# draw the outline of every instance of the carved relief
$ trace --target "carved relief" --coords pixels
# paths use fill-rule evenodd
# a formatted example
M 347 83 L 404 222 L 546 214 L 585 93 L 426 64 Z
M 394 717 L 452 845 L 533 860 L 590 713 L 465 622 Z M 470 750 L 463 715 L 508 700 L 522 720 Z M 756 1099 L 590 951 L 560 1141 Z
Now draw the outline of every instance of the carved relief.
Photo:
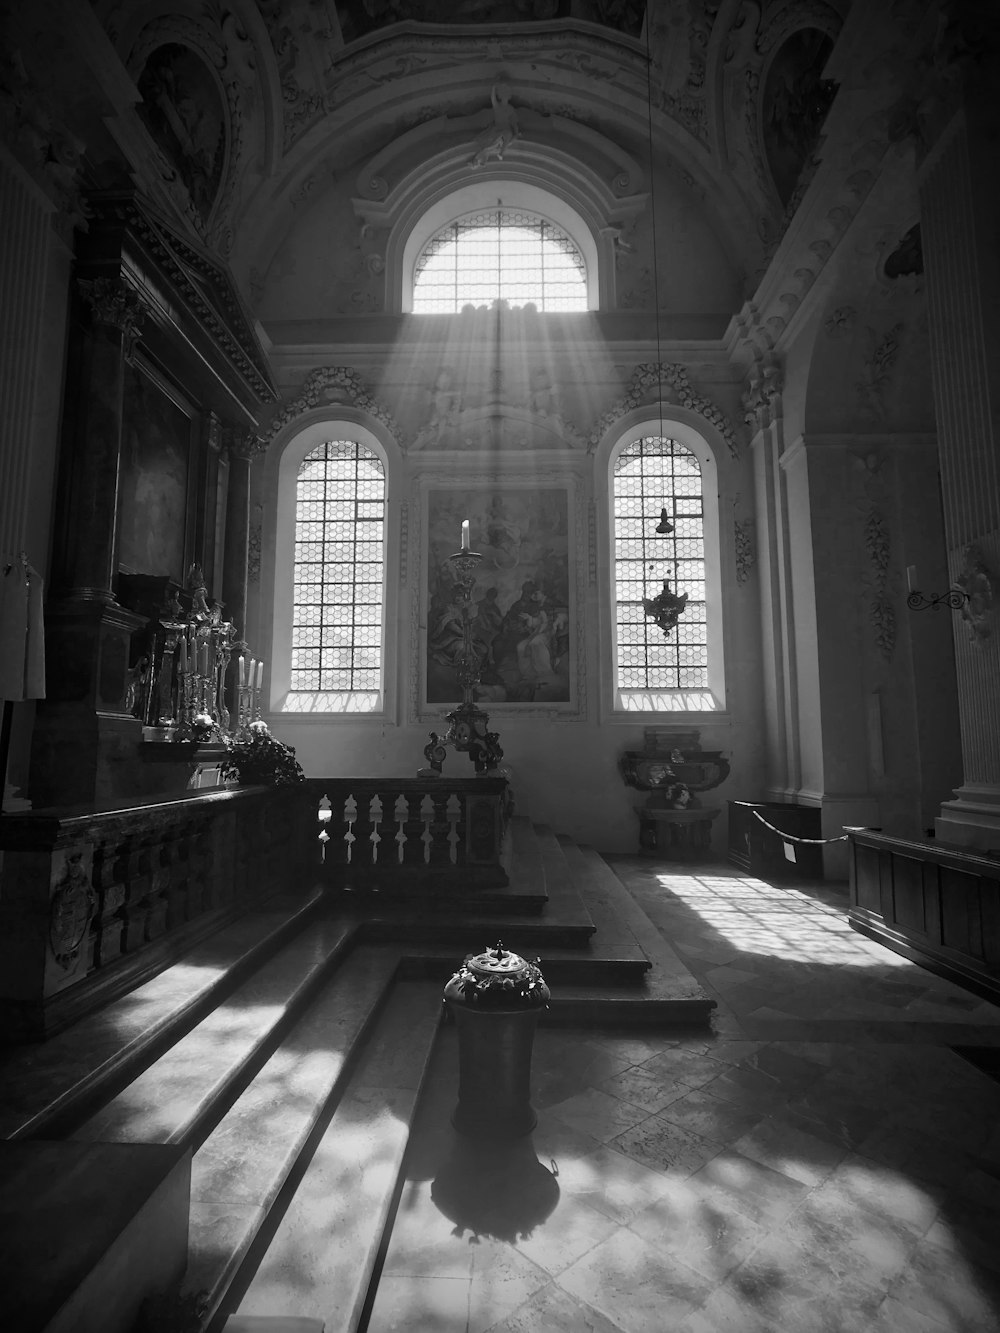
M 749 579 L 756 560 L 755 526 L 752 519 L 743 520 L 736 518 L 734 524 L 735 561 L 737 582 L 741 585 L 745 584 Z
M 603 414 L 587 439 L 591 452 L 615 422 L 633 410 L 658 398 L 667 403 L 675 403 L 699 415 L 722 435 L 733 458 L 738 460 L 741 455 L 741 445 L 733 426 L 721 409 L 694 389 L 683 366 L 666 363 L 659 364 L 643 363 L 635 368 L 628 390 Z
M 749 372 L 741 401 L 744 408 L 744 422 L 754 430 L 765 429 L 780 415 L 780 400 L 784 382 L 782 368 L 770 357 L 754 362 Z
M 863 517 L 862 539 L 868 560 L 868 568 L 863 576 L 868 616 L 875 644 L 884 659 L 890 660 L 895 649 L 897 627 L 895 610 L 889 596 L 891 546 L 888 523 L 885 512 L 886 495 L 882 460 L 873 452 L 857 459 L 857 466 L 861 469 L 863 497 L 859 504 Z
M 297 417 L 314 409 L 345 402 L 365 412 L 383 425 L 404 453 L 405 448 L 402 434 L 392 417 L 366 390 L 356 372 L 348 367 L 319 367 L 308 375 L 295 399 L 279 409 L 266 426 L 266 438 L 271 441 L 278 432 Z
M 82 864 L 83 853 L 74 853 L 67 857 L 63 875 L 54 887 L 49 909 L 48 942 L 54 960 L 64 970 L 69 970 L 78 957 L 96 908 L 97 900 L 87 871 Z
M 248 534 L 247 578 L 249 583 L 258 583 L 260 578 L 262 547 L 263 504 L 259 501 L 254 504 L 253 513 Z
M 143 301 L 135 290 L 119 279 L 103 277 L 91 280 L 80 279 L 77 284 L 79 292 L 91 312 L 95 324 L 116 328 L 122 332 L 125 358 L 130 360 L 140 334 L 145 312 Z
M 856 319 L 856 310 L 850 306 L 842 306 L 835 309 L 826 320 L 824 324 L 824 330 L 827 336 L 833 339 L 838 339 L 850 335 L 853 331 Z
M 902 323 L 896 323 L 881 338 L 872 327 L 867 328 L 868 352 L 860 375 L 855 385 L 861 412 L 871 417 L 883 418 L 885 414 L 885 396 L 890 384 L 894 367 L 901 347 Z
M 961 610 L 961 617 L 968 627 L 970 641 L 980 644 L 992 635 L 992 629 L 995 575 L 990 569 L 979 545 L 971 544 L 964 549 L 962 567 L 955 579 L 955 585 L 968 597 Z

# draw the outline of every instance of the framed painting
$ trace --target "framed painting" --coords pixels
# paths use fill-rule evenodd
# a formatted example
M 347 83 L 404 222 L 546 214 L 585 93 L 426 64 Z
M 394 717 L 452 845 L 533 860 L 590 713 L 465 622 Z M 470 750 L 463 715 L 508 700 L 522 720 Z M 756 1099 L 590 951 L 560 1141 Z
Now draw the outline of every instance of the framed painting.
M 567 484 L 527 487 L 502 483 L 430 488 L 426 491 L 426 574 L 423 654 L 424 706 L 454 704 L 463 697 L 455 668 L 463 649 L 463 620 L 467 608 L 473 644 L 482 664 L 475 699 L 491 709 L 497 705 L 565 707 L 575 702 L 577 640 L 575 585 L 575 529 Z M 469 521 L 470 547 L 482 555 L 468 608 L 463 603 L 448 560 L 460 547 L 465 521 Z
M 190 559 L 192 464 L 192 446 L 196 424 L 189 409 L 137 360 L 125 368 L 123 435 L 119 488 L 119 566 L 125 572 L 170 577 L 183 584 Z

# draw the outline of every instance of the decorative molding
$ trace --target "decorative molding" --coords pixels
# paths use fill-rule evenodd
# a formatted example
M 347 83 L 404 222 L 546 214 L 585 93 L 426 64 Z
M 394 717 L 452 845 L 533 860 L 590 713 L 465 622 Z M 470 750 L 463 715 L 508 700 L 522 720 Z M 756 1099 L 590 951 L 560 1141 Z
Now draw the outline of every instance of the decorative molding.
M 402 452 L 406 452 L 405 437 L 391 415 L 367 391 L 355 370 L 345 366 L 329 366 L 316 368 L 305 379 L 295 399 L 279 409 L 265 426 L 266 439 L 270 441 L 295 418 L 315 409 L 327 406 L 333 408 L 339 403 L 347 403 L 370 416 L 382 425 Z
M 198 247 L 171 229 L 159 217 L 155 221 L 147 215 L 133 194 L 92 195 L 94 229 L 100 221 L 113 227 L 124 225 L 140 240 L 204 330 L 234 367 L 261 402 L 273 402 L 277 396 L 271 377 L 270 368 L 227 267 L 209 251 Z
M 588 561 L 588 575 L 590 588 L 597 588 L 597 543 L 596 502 L 592 496 L 588 502 L 588 530 L 587 539 Z
M 122 332 L 125 360 L 131 361 L 135 346 L 141 332 L 142 323 L 147 313 L 145 305 L 139 293 L 120 278 L 101 277 L 94 279 L 77 279 L 77 286 L 83 300 L 89 309 L 96 325 L 114 328 Z
M 723 437 L 732 457 L 738 461 L 741 456 L 741 443 L 732 424 L 720 408 L 694 389 L 683 366 L 671 363 L 640 363 L 635 369 L 628 389 L 600 418 L 588 438 L 588 448 L 591 453 L 617 421 L 636 408 L 658 401 L 674 403 L 698 414 Z
M 824 330 L 827 336 L 832 339 L 839 339 L 849 336 L 853 331 L 856 322 L 857 312 L 853 307 L 844 305 L 833 310 L 824 323 Z
M 81 863 L 82 853 L 68 855 L 62 878 L 54 887 L 49 908 L 48 939 L 49 947 L 56 964 L 65 971 L 69 970 L 78 957 L 97 905 L 97 900 L 88 872 Z
M 756 563 L 755 525 L 753 519 L 742 520 L 734 517 L 734 541 L 735 561 L 737 584 L 742 585 L 747 582 Z
M 893 370 L 901 348 L 901 340 L 904 326 L 901 321 L 894 325 L 880 338 L 870 325 L 867 329 L 869 348 L 859 379 L 854 382 L 861 412 L 870 417 L 881 418 L 885 416 L 885 394 L 891 381 Z
M 266 450 L 267 442 L 257 429 L 236 423 L 223 422 L 219 424 L 223 450 L 228 458 L 236 458 L 248 463 Z
M 409 504 L 404 500 L 400 506 L 399 529 L 399 580 L 401 588 L 405 588 L 408 580 L 408 570 L 409 552 L 408 548 Z
M 784 381 L 782 368 L 770 355 L 754 362 L 749 370 L 744 391 L 741 398 L 744 410 L 744 421 L 754 432 L 765 428 L 781 416 L 781 397 Z
M 263 506 L 259 501 L 254 504 L 252 521 L 249 526 L 247 552 L 247 577 L 249 583 L 258 583 L 260 579 L 262 552 Z
M 866 595 L 868 617 L 876 647 L 887 662 L 893 657 L 896 641 L 897 625 L 896 614 L 889 593 L 891 546 L 888 522 L 883 507 L 886 500 L 886 487 L 882 473 L 883 462 L 876 453 L 870 452 L 856 460 L 862 472 L 863 498 L 858 506 L 863 516 L 863 543 L 868 559 L 868 568 L 862 577 Z
M 981 547 L 971 543 L 963 552 L 961 569 L 955 576 L 954 585 L 966 594 L 967 599 L 961 610 L 961 616 L 968 626 L 970 641 L 980 645 L 993 634 L 994 587 L 997 577 L 989 567 Z

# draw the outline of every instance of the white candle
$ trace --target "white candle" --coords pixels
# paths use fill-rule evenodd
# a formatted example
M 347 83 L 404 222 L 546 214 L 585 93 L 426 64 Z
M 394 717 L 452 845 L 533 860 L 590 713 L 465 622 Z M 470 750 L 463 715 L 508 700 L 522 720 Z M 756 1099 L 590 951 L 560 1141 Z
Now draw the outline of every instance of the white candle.
M 241 654 L 238 659 L 239 686 L 240 690 L 246 687 L 246 658 Z
M 188 672 L 188 662 L 187 641 L 185 635 L 179 638 L 179 669 L 182 674 Z
M 919 590 L 917 572 L 917 568 L 914 564 L 906 569 L 907 583 L 907 589 L 910 594 Z
M 262 660 L 257 662 L 256 675 L 256 688 L 259 693 L 262 687 L 264 662 Z
M 248 684 L 249 688 L 253 689 L 255 680 L 256 660 L 251 656 L 248 671 Z
M 470 551 L 470 524 L 469 520 L 464 520 L 462 526 L 461 549 L 464 551 Z

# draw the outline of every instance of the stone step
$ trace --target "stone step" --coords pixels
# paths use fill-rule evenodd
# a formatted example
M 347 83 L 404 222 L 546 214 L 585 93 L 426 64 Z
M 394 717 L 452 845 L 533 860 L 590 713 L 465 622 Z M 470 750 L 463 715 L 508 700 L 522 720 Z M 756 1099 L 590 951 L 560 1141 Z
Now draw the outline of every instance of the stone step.
M 243 1089 L 329 975 L 334 965 L 348 948 L 355 932 L 353 923 L 321 918 L 311 921 L 190 1030 L 137 1075 L 125 1088 L 73 1131 L 72 1137 L 78 1141 L 173 1143 L 197 1146 Z
M 123 1088 L 143 1067 L 190 1029 L 269 956 L 300 931 L 324 906 L 322 893 L 314 891 L 306 895 L 272 898 L 267 905 L 228 925 L 147 982 L 46 1041 L 19 1046 L 0 1055 L 0 1084 L 5 1089 L 0 1111 L 0 1139 L 64 1135 Z
M 282 1192 L 295 1187 L 303 1162 L 311 1159 L 332 1110 L 343 1138 L 344 1125 L 356 1122 L 355 1140 L 364 1130 L 363 1116 L 343 1111 L 345 1086 L 356 1091 L 358 1079 L 347 1080 L 391 987 L 397 964 L 396 951 L 363 946 L 343 961 L 194 1155 L 191 1174 L 191 1218 L 188 1267 L 184 1282 L 184 1295 L 199 1295 L 204 1303 L 203 1323 L 209 1321 L 220 1306 L 262 1229 L 269 1236 L 288 1199 Z M 343 1146 L 353 1161 L 357 1143 L 345 1139 Z M 328 1208 L 348 1206 L 350 1200 L 327 1199 Z M 268 1311 L 277 1314 L 301 1313 L 287 1306 Z
M 3 1275 L 3 1327 L 6 1333 L 130 1333 L 142 1306 L 181 1277 L 186 1259 L 190 1154 L 182 1148 L 158 1145 L 86 1144 L 40 1141 L 0 1143 L 0 1265 Z
M 617 951 L 630 958 L 640 953 L 649 963 L 638 987 L 628 986 L 592 994 L 584 987 L 571 986 L 562 989 L 545 1017 L 546 1022 L 598 1022 L 605 1025 L 659 1024 L 673 1027 L 704 1026 L 716 1006 L 602 857 L 592 848 L 575 844 L 571 838 L 558 838 L 597 930 L 595 937 L 610 954 Z
M 398 982 L 369 1036 L 367 1044 L 312 1155 L 258 1261 L 252 1255 L 236 1315 L 226 1323 L 227 1333 L 235 1333 L 245 1318 L 286 1315 L 323 1321 L 327 1333 L 352 1333 L 358 1326 L 385 1230 L 394 1209 L 410 1124 L 442 1012 L 440 988 L 423 982 Z

